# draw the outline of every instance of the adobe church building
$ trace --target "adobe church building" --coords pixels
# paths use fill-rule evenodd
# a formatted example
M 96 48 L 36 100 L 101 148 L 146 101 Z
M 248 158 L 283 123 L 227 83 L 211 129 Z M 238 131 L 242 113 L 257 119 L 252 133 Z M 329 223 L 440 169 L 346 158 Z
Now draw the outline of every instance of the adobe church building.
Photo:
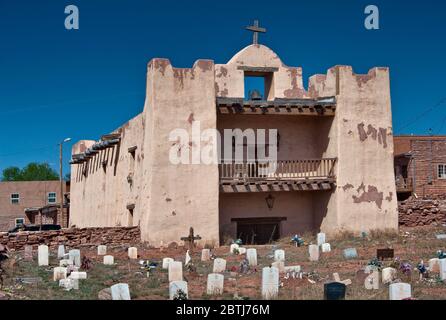
M 211 60 L 197 60 L 192 68 L 176 68 L 166 59 L 155 58 L 148 63 L 146 99 L 143 112 L 110 134 L 105 135 L 98 141 L 84 139 L 73 146 L 72 155 L 71 207 L 70 224 L 80 227 L 140 226 L 142 239 L 155 246 L 165 245 L 187 235 L 191 226 L 202 239 L 198 242 L 219 245 L 230 239 L 242 238 L 243 242 L 260 244 L 309 231 L 323 231 L 330 235 L 342 231 L 358 232 L 398 228 L 397 202 L 393 162 L 393 141 L 389 73 L 388 68 L 373 68 L 367 74 L 357 75 L 350 66 L 335 66 L 324 75 L 314 75 L 309 80 L 308 91 L 303 87 L 302 68 L 286 66 L 274 51 L 255 42 L 238 52 L 227 64 L 216 64 Z M 191 158 L 197 146 L 195 142 L 172 141 L 170 134 L 178 128 L 185 129 L 192 136 L 195 123 L 200 123 L 200 130 L 216 129 L 223 134 L 223 129 L 277 129 L 277 161 L 263 162 L 255 158 L 242 163 L 226 160 L 213 163 L 175 164 L 170 159 L 172 149 L 178 152 L 191 151 Z M 264 78 L 264 98 L 245 96 L 245 79 L 249 77 Z M 254 147 L 247 142 L 242 142 L 245 151 Z M 260 170 L 266 166 L 274 169 L 265 174 Z M 201 142 L 201 148 L 209 143 Z

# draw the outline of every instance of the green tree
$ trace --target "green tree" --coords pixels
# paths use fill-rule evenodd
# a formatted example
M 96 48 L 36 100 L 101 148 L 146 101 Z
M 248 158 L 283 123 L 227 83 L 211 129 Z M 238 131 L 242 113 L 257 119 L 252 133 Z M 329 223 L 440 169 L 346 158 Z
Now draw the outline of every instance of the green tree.
M 59 176 L 55 170 L 50 167 L 48 163 L 30 163 L 22 169 L 15 167 L 10 167 L 3 170 L 2 175 L 2 181 L 43 181 L 58 180 Z

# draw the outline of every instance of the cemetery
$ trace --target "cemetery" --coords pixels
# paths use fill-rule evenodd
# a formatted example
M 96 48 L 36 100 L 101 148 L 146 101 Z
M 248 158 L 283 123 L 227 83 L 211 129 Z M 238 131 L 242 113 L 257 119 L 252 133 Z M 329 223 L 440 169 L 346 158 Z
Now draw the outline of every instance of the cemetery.
M 0 245 L 1 275 L 0 300 L 7 300 L 175 300 L 206 300 L 210 299 L 239 300 L 438 300 L 446 298 L 446 241 L 443 236 L 446 232 L 446 227 L 431 227 L 403 228 L 398 233 L 378 231 L 355 235 L 345 232 L 335 237 L 308 233 L 293 238 L 284 238 L 266 245 L 256 246 L 245 245 L 238 240 L 216 248 L 199 246 L 195 240 L 169 244 L 156 249 L 143 242 L 127 243 L 65 245 L 63 241 L 56 245 L 27 245 L 16 248 Z

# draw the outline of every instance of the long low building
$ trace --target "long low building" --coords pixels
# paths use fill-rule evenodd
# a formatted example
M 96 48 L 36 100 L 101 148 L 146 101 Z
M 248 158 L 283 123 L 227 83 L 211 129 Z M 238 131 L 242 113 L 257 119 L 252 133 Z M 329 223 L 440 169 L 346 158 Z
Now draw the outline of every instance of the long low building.
M 260 244 L 306 231 L 322 231 L 331 234 L 347 230 L 357 232 L 379 229 L 398 229 L 397 202 L 393 163 L 393 138 L 389 76 L 389 68 L 374 68 L 364 75 L 355 74 L 351 66 L 335 66 L 323 74 L 310 77 L 308 91 L 303 87 L 302 68 L 286 66 L 275 52 L 263 45 L 253 44 L 240 51 L 227 64 L 216 64 L 211 60 L 198 60 L 192 68 L 174 68 L 168 59 L 153 58 L 148 64 L 146 100 L 143 112 L 115 131 L 96 140 L 82 140 L 74 145 L 72 151 L 71 211 L 70 224 L 80 227 L 140 226 L 142 239 L 155 246 L 183 240 L 192 227 L 200 242 L 218 245 L 230 239 L 241 238 L 243 242 Z M 262 80 L 263 90 L 248 90 L 251 77 Z M 242 150 L 242 157 L 233 156 L 233 150 Z

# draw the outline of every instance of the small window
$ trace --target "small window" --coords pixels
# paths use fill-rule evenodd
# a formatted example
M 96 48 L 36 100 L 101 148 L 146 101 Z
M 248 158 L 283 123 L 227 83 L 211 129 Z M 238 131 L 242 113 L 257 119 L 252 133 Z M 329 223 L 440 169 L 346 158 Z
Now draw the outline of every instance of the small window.
M 19 204 L 20 200 L 20 195 L 17 193 L 13 193 L 15 194 L 11 194 L 11 204 Z
M 258 76 L 245 76 L 245 100 L 262 100 L 266 99 L 265 96 L 265 81 L 264 77 Z M 260 95 L 259 96 L 255 95 L 255 91 L 256 92 Z
M 438 178 L 441 179 L 446 179 L 446 166 L 445 164 L 441 164 L 439 165 L 438 166 Z
M 57 197 L 55 192 L 51 192 L 49 193 L 48 194 L 48 203 L 51 204 L 56 203 Z
M 15 221 L 15 225 L 16 227 L 24 225 L 25 221 L 25 219 L 23 218 L 16 218 Z

